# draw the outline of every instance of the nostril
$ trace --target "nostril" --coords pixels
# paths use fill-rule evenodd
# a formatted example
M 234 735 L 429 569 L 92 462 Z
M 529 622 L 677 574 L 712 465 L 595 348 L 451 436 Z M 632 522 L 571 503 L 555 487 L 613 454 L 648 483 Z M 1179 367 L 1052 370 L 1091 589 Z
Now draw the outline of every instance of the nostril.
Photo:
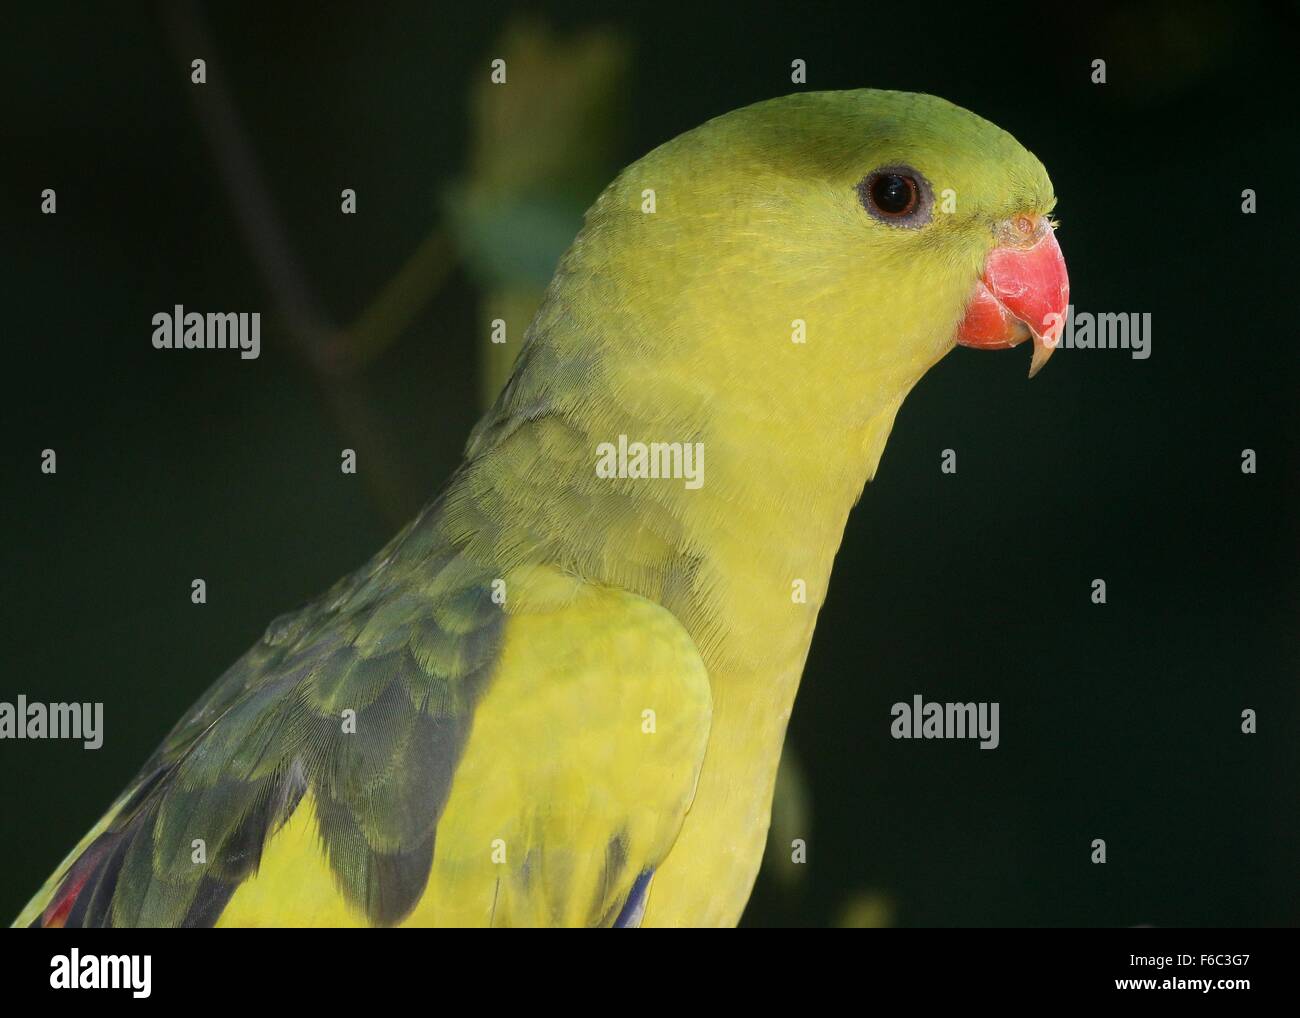
M 1042 217 L 1035 213 L 1017 213 L 1002 221 L 999 232 L 999 236 L 1002 243 L 1012 247 L 1023 248 L 1032 246 L 1049 230 L 1050 224 L 1046 217 Z

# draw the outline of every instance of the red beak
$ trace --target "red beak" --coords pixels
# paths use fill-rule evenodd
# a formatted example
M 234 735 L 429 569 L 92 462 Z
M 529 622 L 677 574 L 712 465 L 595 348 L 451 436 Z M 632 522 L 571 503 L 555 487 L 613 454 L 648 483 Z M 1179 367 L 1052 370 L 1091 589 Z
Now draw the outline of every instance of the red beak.
M 1045 217 L 1020 215 L 1002 226 L 999 243 L 987 256 L 984 269 L 955 338 L 958 344 L 979 348 L 1002 348 L 1014 346 L 1032 336 L 1035 347 L 1029 374 L 1031 378 L 1039 371 L 1059 343 L 1069 304 L 1069 285 L 1066 266 L 1053 229 Z

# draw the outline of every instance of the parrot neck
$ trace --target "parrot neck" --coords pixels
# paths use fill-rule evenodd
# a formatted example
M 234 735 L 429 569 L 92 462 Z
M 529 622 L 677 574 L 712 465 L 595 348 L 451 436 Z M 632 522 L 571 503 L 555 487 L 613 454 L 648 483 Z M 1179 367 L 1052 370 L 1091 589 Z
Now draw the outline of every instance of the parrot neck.
M 694 639 L 716 682 L 765 688 L 765 701 L 786 715 L 849 512 L 875 470 L 906 386 L 901 386 L 875 404 L 858 404 L 858 418 L 820 429 L 821 415 L 760 400 L 713 403 L 708 419 L 648 428 L 643 419 L 603 405 L 583 417 L 559 407 L 530 419 L 488 417 L 471 443 L 471 460 L 453 488 L 452 503 L 475 505 L 474 516 L 490 520 L 493 560 L 514 565 L 554 565 L 583 580 L 628 590 L 672 610 Z M 683 434 L 693 441 L 667 441 Z

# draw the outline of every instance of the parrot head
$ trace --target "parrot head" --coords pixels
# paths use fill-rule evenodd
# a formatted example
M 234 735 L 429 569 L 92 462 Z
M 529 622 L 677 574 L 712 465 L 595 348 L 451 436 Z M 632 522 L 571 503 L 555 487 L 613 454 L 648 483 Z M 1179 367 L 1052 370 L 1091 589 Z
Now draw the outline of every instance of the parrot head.
M 664 144 L 623 172 L 592 209 L 575 251 L 598 277 L 632 280 L 639 287 L 636 306 L 653 324 L 657 356 L 675 341 L 703 381 L 712 369 L 735 381 L 772 376 L 772 357 L 835 391 L 845 383 L 904 390 L 956 344 L 979 348 L 1009 347 L 1033 338 L 1032 376 L 1053 351 L 1068 303 L 1068 278 L 1050 214 L 1056 199 L 1044 166 L 1010 134 L 972 113 L 934 96 L 873 90 L 796 93 L 727 113 Z M 631 307 L 622 293 L 606 298 Z

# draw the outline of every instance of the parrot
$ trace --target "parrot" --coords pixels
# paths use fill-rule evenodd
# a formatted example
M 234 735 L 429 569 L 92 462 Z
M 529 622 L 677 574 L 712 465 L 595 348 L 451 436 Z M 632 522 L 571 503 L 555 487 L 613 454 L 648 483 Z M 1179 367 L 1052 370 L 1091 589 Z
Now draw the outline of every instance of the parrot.
M 1070 283 L 1056 235 L 1054 190 L 1042 163 L 1005 130 L 935 95 L 861 89 L 799 92 L 730 111 L 670 140 L 628 166 L 599 194 L 546 290 L 504 389 L 470 434 L 463 459 L 439 495 L 366 564 L 305 606 L 282 616 L 202 696 L 16 919 L 19 927 L 736 926 L 761 863 L 787 725 L 847 519 L 876 471 L 901 402 L 925 373 L 957 345 L 994 350 L 1032 341 L 1031 376 L 1057 347 Z

